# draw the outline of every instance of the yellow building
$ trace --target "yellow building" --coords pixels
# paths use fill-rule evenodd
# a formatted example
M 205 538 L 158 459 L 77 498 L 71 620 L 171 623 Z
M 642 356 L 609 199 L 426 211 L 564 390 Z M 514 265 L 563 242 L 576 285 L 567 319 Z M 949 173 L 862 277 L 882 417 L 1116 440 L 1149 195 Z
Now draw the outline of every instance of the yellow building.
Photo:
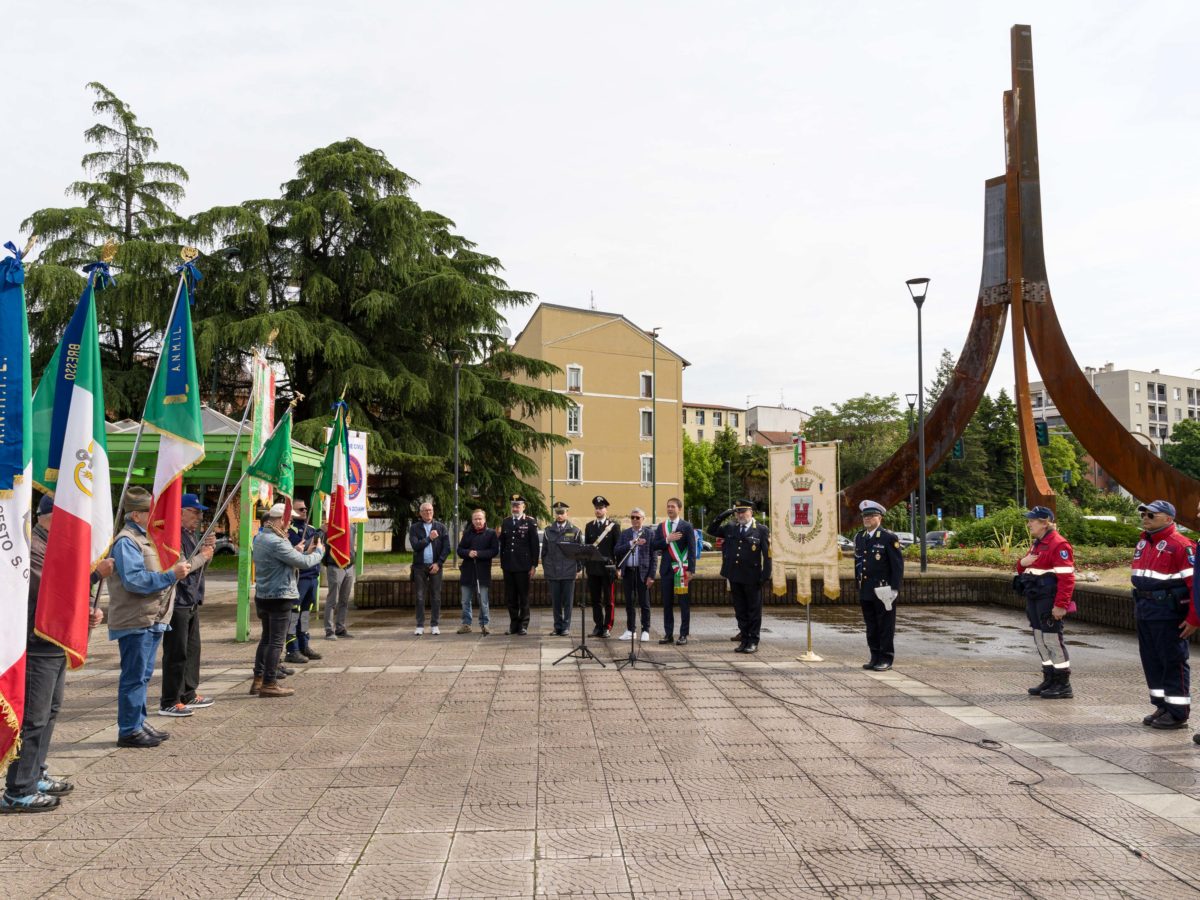
M 566 436 L 568 445 L 531 455 L 540 472 L 539 487 L 548 502 L 563 500 L 570 505 L 570 518 L 581 524 L 592 517 L 591 498 L 599 493 L 609 499 L 611 515 L 625 519 L 633 506 L 641 506 L 654 518 L 654 506 L 661 515 L 668 497 L 682 496 L 682 434 L 680 427 L 683 370 L 689 363 L 622 315 L 542 303 L 514 342 L 513 352 L 554 363 L 563 373 L 539 382 L 541 386 L 569 396 L 576 404 L 568 411 L 541 412 L 527 420 L 534 429 Z M 658 479 L 655 485 L 655 453 Z
M 685 402 L 682 411 L 682 427 L 691 440 L 698 442 L 705 441 L 711 442 L 727 426 L 735 433 L 739 444 L 747 444 L 746 410 L 735 407 Z

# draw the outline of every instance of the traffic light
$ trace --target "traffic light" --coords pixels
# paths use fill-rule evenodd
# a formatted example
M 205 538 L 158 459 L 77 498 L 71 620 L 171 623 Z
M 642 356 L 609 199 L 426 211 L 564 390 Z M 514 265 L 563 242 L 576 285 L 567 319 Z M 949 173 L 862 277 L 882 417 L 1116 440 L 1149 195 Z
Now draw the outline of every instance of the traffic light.
M 1048 424 L 1044 421 L 1037 421 L 1035 425 L 1036 441 L 1038 446 L 1049 446 L 1049 437 Z
M 964 459 L 965 454 L 963 441 L 961 437 L 954 443 L 952 454 L 952 458 L 956 460 L 960 460 Z

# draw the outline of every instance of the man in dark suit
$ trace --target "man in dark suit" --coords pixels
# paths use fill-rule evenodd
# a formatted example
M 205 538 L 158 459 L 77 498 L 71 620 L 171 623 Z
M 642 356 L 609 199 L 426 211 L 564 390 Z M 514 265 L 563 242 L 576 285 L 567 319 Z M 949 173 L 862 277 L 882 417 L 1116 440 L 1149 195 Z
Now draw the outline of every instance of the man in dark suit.
M 412 578 L 416 597 L 416 635 L 423 635 L 424 629 L 426 595 L 431 599 L 431 634 L 440 635 L 441 592 L 443 575 L 442 567 L 449 554 L 451 545 L 445 524 L 434 519 L 434 509 L 431 502 L 424 502 L 419 509 L 419 520 L 411 525 L 409 531 L 409 542 L 413 552 Z
M 738 499 L 733 508 L 722 513 L 706 528 L 711 537 L 723 539 L 721 576 L 729 581 L 741 642 L 734 652 L 755 654 L 758 645 L 762 618 L 762 586 L 771 580 L 770 538 L 768 529 L 754 520 L 752 502 L 747 499 Z M 724 524 L 730 516 L 736 516 L 736 522 Z
M 605 559 L 595 561 L 591 560 L 585 561 L 585 571 L 592 605 L 594 626 L 592 637 L 608 637 L 613 626 L 615 607 L 615 549 L 619 530 L 616 522 L 608 517 L 608 500 L 601 495 L 593 496 L 594 519 L 585 526 L 584 544 L 596 546 Z
M 660 572 L 663 606 L 664 636 L 658 643 L 686 645 L 690 630 L 690 600 L 688 594 L 688 584 L 695 571 L 695 551 L 697 543 L 693 526 L 681 518 L 682 502 L 677 498 L 670 498 L 666 506 L 666 519 L 654 528 L 650 546 L 652 550 L 661 551 Z M 680 627 L 678 640 L 674 640 L 674 605 L 677 600 L 680 607 Z
M 618 538 L 615 550 L 624 587 L 627 615 L 627 628 L 620 640 L 638 640 L 636 610 L 641 609 L 641 641 L 649 641 L 650 617 L 649 586 L 653 585 L 656 553 L 649 546 L 652 536 L 650 527 L 644 526 L 644 510 L 635 507 L 630 513 L 631 527 L 624 530 Z
M 536 520 L 524 514 L 526 504 L 523 497 L 515 493 L 511 499 L 511 515 L 503 520 L 499 530 L 501 567 L 504 578 L 506 602 L 510 618 L 509 635 L 526 635 L 530 618 L 529 601 L 530 580 L 539 562 L 540 546 Z
M 894 639 L 896 616 L 895 602 L 901 589 L 903 574 L 903 559 L 897 535 L 882 527 L 883 507 L 874 501 L 865 500 L 860 503 L 863 527 L 855 536 L 855 576 L 866 629 L 870 658 L 863 668 L 884 672 L 892 667 L 894 659 Z

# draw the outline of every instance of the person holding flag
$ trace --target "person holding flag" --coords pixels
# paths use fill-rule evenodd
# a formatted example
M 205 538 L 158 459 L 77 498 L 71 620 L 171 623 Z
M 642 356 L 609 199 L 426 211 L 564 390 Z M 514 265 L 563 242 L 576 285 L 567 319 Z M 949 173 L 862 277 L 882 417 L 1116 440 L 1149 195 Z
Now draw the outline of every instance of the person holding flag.
M 334 417 L 331 423 L 330 437 L 316 490 L 328 500 L 328 517 L 324 525 L 329 548 L 324 560 L 328 590 L 324 615 L 326 639 L 349 638 L 346 623 L 349 601 L 353 593 L 355 578 L 348 505 L 349 461 L 348 439 L 346 427 L 347 406 L 343 399 L 333 405 Z
M 695 548 L 698 544 L 693 526 L 681 517 L 683 503 L 677 498 L 670 498 L 666 504 L 667 517 L 654 531 L 650 546 L 651 551 L 661 551 L 660 577 L 663 605 L 663 618 L 664 636 L 658 644 L 670 644 L 687 645 L 690 630 L 690 600 L 688 592 L 689 581 L 695 570 Z M 678 641 L 674 637 L 674 605 L 677 600 L 679 604 L 681 617 Z

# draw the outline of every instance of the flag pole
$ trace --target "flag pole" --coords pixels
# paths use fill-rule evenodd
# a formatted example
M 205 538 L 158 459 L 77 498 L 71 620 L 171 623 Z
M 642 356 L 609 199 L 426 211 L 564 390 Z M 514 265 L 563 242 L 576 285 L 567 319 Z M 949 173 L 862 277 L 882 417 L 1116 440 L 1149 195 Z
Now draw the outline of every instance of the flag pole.
M 222 506 L 225 496 L 226 489 L 234 461 L 236 457 L 241 438 L 254 400 L 254 391 L 252 385 L 248 398 L 230 453 L 229 460 L 222 484 L 218 494 L 218 506 Z
M 145 418 L 160 366 L 163 354 L 160 349 L 151 379 L 151 387 L 144 400 L 142 413 L 126 469 L 125 476 L 114 517 L 112 529 L 115 535 L 124 510 L 124 502 L 145 428 Z M 180 278 L 167 320 L 167 329 L 173 321 L 187 272 L 186 268 L 180 272 Z M 98 580 L 91 604 L 93 610 L 98 608 L 102 581 Z M 102 256 L 108 253 L 110 245 L 106 244 Z M 112 256 L 115 256 L 115 245 L 112 245 Z M 185 257 L 188 262 L 196 256 Z M 184 253 L 192 248 L 184 248 Z

